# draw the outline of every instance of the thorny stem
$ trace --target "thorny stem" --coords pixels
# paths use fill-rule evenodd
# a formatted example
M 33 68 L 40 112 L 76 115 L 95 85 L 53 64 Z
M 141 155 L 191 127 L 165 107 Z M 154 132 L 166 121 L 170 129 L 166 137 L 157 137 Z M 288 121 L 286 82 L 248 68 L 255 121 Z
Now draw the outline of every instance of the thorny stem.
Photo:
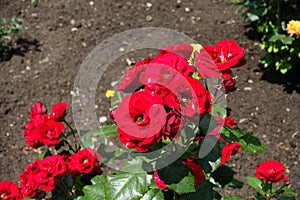
M 77 142 L 75 132 L 70 125 L 66 120 L 63 120 L 64 122 L 68 127 L 72 133 L 73 137 L 74 141 L 73 139 L 75 145 L 76 153 L 78 151 Z
M 66 138 L 63 138 L 64 143 L 67 144 L 70 150 L 74 152 L 72 153 L 76 153 L 77 151 L 73 149 L 73 148 Z
M 68 190 L 64 182 L 62 181 L 60 181 L 58 185 L 61 189 L 62 190 L 64 195 L 63 196 L 65 200 L 71 200 L 72 198 L 69 192 L 68 191 Z

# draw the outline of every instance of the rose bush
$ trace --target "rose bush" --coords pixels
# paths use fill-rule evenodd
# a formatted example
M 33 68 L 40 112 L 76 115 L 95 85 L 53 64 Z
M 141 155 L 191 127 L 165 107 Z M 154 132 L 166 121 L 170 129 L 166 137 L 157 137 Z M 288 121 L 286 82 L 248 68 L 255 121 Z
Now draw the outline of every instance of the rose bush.
M 26 143 L 33 148 L 44 148 L 45 152 L 40 155 L 38 159 L 30 163 L 20 175 L 20 187 L 15 183 L 6 181 L 0 182 L 0 199 L 65 199 L 88 200 L 100 199 L 107 200 L 139 199 L 143 200 L 158 199 L 200 199 L 209 200 L 242 199 L 238 197 L 222 197 L 214 188 L 219 187 L 232 186 L 237 188 L 242 185 L 240 181 L 234 179 L 235 172 L 225 164 L 241 150 L 251 153 L 259 153 L 265 149 L 265 145 L 251 133 L 244 132 L 239 129 L 237 121 L 227 116 L 226 108 L 222 103 L 227 94 L 235 90 L 235 77 L 230 68 L 245 65 L 244 50 L 233 40 L 224 40 L 219 42 L 214 46 L 202 46 L 198 44 L 178 44 L 164 48 L 153 58 L 147 58 L 137 63 L 126 73 L 114 92 L 109 92 L 108 98 L 112 97 L 116 92 L 118 97 L 110 114 L 113 125 L 103 125 L 99 131 L 86 131 L 78 130 L 81 141 L 78 145 L 76 133 L 65 119 L 67 112 L 67 104 L 63 102 L 53 105 L 49 116 L 46 107 L 40 102 L 32 106 L 29 120 L 23 133 L 26 139 Z M 296 194 L 287 189 L 287 179 L 284 175 L 285 170 L 282 164 L 272 161 L 260 164 L 257 170 L 257 177 L 248 177 L 248 184 L 258 189 L 257 199 L 274 197 L 278 199 L 285 198 L 295 199 Z M 274 192 L 270 184 L 284 180 L 284 185 Z M 105 164 L 109 167 L 116 167 L 117 172 L 102 174 L 108 168 L 103 168 Z M 71 136 L 74 140 L 70 141 Z M 111 145 L 116 142 L 115 146 Z

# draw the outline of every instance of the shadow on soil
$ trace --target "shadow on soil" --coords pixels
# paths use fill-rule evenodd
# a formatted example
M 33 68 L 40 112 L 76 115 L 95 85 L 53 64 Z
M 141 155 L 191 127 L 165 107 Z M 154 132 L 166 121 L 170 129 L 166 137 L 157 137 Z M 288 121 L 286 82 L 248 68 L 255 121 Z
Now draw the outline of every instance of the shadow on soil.
M 281 74 L 279 71 L 274 71 L 276 70 L 272 68 L 268 68 L 264 69 L 262 67 L 260 71 L 263 72 L 261 79 L 267 81 L 271 83 L 279 84 L 284 86 L 284 91 L 291 94 L 292 93 L 295 91 L 295 92 L 300 93 L 300 77 L 299 79 L 300 73 L 300 66 L 296 66 L 290 70 L 285 74 Z
M 41 51 L 39 48 L 41 45 L 38 40 L 34 39 L 35 40 L 29 40 L 25 38 L 21 38 L 16 41 L 15 45 L 8 45 L 4 47 L 0 48 L 0 62 L 7 61 L 8 61 L 15 55 L 24 57 L 26 52 L 33 51 Z

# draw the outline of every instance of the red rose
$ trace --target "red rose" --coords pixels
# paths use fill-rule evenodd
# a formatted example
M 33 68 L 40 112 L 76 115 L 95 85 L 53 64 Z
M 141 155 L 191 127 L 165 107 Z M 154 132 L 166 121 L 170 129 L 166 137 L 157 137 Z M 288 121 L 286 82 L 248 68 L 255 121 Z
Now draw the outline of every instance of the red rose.
M 223 75 L 222 74 L 215 63 L 210 54 L 203 48 L 199 51 L 201 52 L 195 52 L 195 59 L 194 64 L 198 71 L 198 76 L 204 78 L 219 78 Z
M 225 94 L 229 94 L 227 93 L 234 91 L 236 89 L 235 84 L 235 79 L 231 78 L 227 79 L 225 79 L 221 81 L 221 91 L 225 93 Z
M 160 179 L 160 178 L 156 170 L 154 170 L 154 179 L 155 183 L 160 190 L 165 190 L 167 187 L 164 181 Z
M 36 198 L 41 196 L 41 192 L 39 189 L 39 185 L 34 179 L 34 177 L 36 173 L 39 169 L 38 168 L 38 163 L 40 160 L 39 161 L 38 159 L 33 162 L 29 164 L 24 172 L 20 174 L 20 178 L 21 186 L 20 186 L 22 194 L 26 197 L 29 198 Z
M 43 144 L 39 141 L 40 137 L 39 131 L 37 131 L 38 127 L 46 122 L 48 118 L 48 115 L 46 114 L 42 114 L 44 115 L 34 115 L 26 125 L 26 127 L 23 133 L 23 134 L 26 138 L 26 144 L 30 145 L 33 148 L 37 148 L 41 146 L 43 146 Z
M 35 198 L 41 195 L 40 189 L 48 192 L 53 191 L 55 187 L 60 178 L 65 174 L 66 170 L 66 166 L 63 159 L 60 155 L 56 155 L 52 156 L 49 156 L 42 160 L 37 159 L 32 163 L 27 166 L 25 172 L 20 174 L 21 186 L 21 190 L 24 195 L 29 198 Z
M 192 158 L 187 158 L 187 160 L 182 162 L 182 163 L 187 165 L 192 171 L 195 178 L 194 183 L 195 187 L 196 186 L 202 182 L 204 182 L 206 179 L 205 174 L 203 172 L 203 168 L 199 165 L 196 163 L 196 159 Z
M 235 128 L 235 127 L 238 123 L 233 119 L 228 116 L 224 118 L 224 122 L 227 127 L 231 128 Z
M 190 77 L 193 73 L 194 71 L 193 67 L 189 65 L 186 59 L 185 59 L 181 56 L 171 52 L 164 50 L 163 50 L 158 54 L 156 55 L 155 59 L 152 60 L 151 63 L 164 64 L 162 65 L 168 66 L 176 70 L 186 77 Z
M 53 146 L 57 145 L 60 141 L 60 138 L 61 134 L 64 130 L 64 126 L 61 122 L 57 122 L 52 119 L 50 119 L 40 125 L 35 131 L 37 132 L 37 135 L 39 135 L 39 139 L 40 143 L 44 144 L 48 146 Z
M 23 198 L 21 194 L 17 184 L 13 182 L 3 181 L 1 182 L 0 183 L 0 199 L 3 200 L 23 200 Z
M 140 152 L 144 152 L 149 150 L 153 143 L 157 143 L 161 140 L 162 136 L 161 130 L 164 125 L 166 121 L 166 114 L 164 109 L 162 106 L 162 99 L 158 96 L 152 96 L 149 92 L 143 91 L 133 93 L 130 97 L 124 97 L 115 112 L 114 118 L 118 125 L 119 138 L 122 143 L 129 148 L 134 148 Z
M 49 156 L 43 159 L 38 161 L 38 168 L 37 170 L 33 172 L 33 177 L 35 181 L 39 184 L 40 188 L 41 189 L 48 192 L 52 191 L 55 187 L 60 178 L 65 174 L 67 168 L 63 159 L 62 156 L 58 155 L 52 155 L 54 156 Z
M 162 131 L 163 131 L 164 137 L 166 138 L 175 139 L 179 139 L 180 135 L 178 134 L 177 136 L 177 134 L 181 129 L 183 125 L 182 123 L 182 119 L 180 114 L 174 111 L 170 112 L 167 115 L 166 123 Z
M 128 93 L 133 92 L 142 86 L 142 85 L 139 80 L 139 77 L 140 73 L 144 71 L 151 60 L 151 58 L 148 58 L 136 63 L 135 66 L 129 69 L 124 76 L 122 80 L 117 87 L 118 92 L 119 91 L 122 91 Z
M 189 82 L 190 86 L 180 93 L 180 101 L 182 112 L 181 114 L 185 117 L 189 118 L 190 120 L 195 121 L 192 118 L 199 120 L 197 116 L 202 115 L 204 115 L 210 112 L 212 106 L 211 103 L 211 97 L 209 91 L 205 89 L 201 83 L 197 79 L 191 78 L 187 78 L 188 82 Z
M 256 177 L 262 180 L 270 181 L 270 182 L 274 183 L 282 181 L 288 181 L 288 177 L 286 176 L 284 176 L 284 174 L 286 170 L 284 166 L 281 162 L 277 162 L 277 161 L 272 160 L 270 161 L 266 161 L 261 163 L 256 169 Z
M 220 165 L 222 165 L 226 162 L 230 160 L 231 155 L 236 155 L 241 149 L 241 147 L 239 143 L 235 142 L 231 143 L 227 143 L 222 149 L 222 156 Z
M 86 148 L 79 151 L 70 157 L 69 158 L 69 169 L 74 172 L 78 174 L 87 174 L 98 168 L 97 168 L 101 159 L 100 155 L 95 151 L 90 148 Z M 100 172 L 101 174 L 101 171 L 97 171 Z
M 33 117 L 36 115 L 41 115 L 45 113 L 46 113 L 46 109 L 44 105 L 40 102 L 39 101 L 37 102 L 32 106 L 30 116 Z
M 192 48 L 191 44 L 187 43 L 180 43 L 182 44 L 177 44 L 169 46 L 163 49 L 164 50 L 168 51 L 181 56 L 186 60 L 189 60 L 193 51 L 193 46 Z
M 243 65 L 247 62 L 244 58 L 245 52 L 245 50 L 239 46 L 237 42 L 233 40 L 221 40 L 215 45 L 217 46 L 204 46 L 204 48 L 208 53 L 210 55 L 214 62 L 217 66 L 219 71 L 222 71 L 232 67 L 238 67 Z
M 59 102 L 59 103 L 52 106 L 52 111 L 50 115 L 50 118 L 55 120 L 56 121 L 62 121 L 66 115 L 66 111 L 67 105 L 65 102 Z

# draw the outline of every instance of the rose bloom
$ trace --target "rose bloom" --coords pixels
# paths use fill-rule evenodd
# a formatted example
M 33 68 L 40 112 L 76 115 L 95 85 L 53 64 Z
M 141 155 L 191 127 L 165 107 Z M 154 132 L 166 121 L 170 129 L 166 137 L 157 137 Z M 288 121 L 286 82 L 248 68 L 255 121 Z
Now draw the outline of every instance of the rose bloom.
M 139 81 L 139 77 L 141 73 L 142 72 L 147 68 L 147 64 L 149 64 L 151 60 L 152 59 L 148 57 L 143 60 L 136 63 L 135 66 L 134 66 L 128 70 L 117 87 L 118 92 L 119 91 L 122 91 L 128 93 L 133 92 L 141 87 L 142 87 L 142 83 Z
M 29 145 L 33 148 L 37 148 L 44 145 L 39 141 L 40 137 L 39 131 L 36 130 L 49 119 L 47 114 L 42 114 L 44 115 L 34 115 L 26 125 L 26 127 L 23 133 L 23 134 L 26 138 L 26 139 L 25 143 Z
M 235 142 L 231 143 L 227 143 L 222 149 L 222 153 L 220 166 L 224 164 L 226 162 L 230 160 L 231 155 L 236 155 L 241 149 L 241 147 L 239 143 Z
M 295 35 L 299 35 L 300 33 L 300 21 L 296 20 L 291 20 L 287 25 L 286 29 L 287 33 L 291 36 Z
M 3 200 L 23 200 L 22 194 L 21 194 L 17 184 L 13 182 L 6 181 L 2 181 L 1 183 L 0 181 L 0 199 Z
M 286 176 L 284 176 L 284 174 L 286 170 L 284 166 L 281 162 L 277 162 L 277 161 L 272 160 L 270 161 L 266 161 L 261 163 L 256 169 L 256 177 L 262 180 L 270 181 L 270 182 L 274 183 L 282 181 L 288 181 L 288 177 Z
M 187 79 L 189 83 L 190 84 L 188 88 L 185 88 L 185 90 L 181 92 L 179 97 L 182 111 L 181 110 L 183 116 L 188 118 L 191 121 L 199 120 L 199 115 L 204 115 L 210 112 L 210 111 L 212 107 L 211 100 L 211 96 L 208 90 L 206 90 L 202 84 L 196 79 L 192 78 L 187 78 Z
M 86 148 L 79 151 L 73 155 L 69 157 L 69 162 L 68 160 L 69 167 L 68 165 L 69 170 L 75 173 L 76 174 L 87 174 L 91 172 L 99 166 L 99 163 L 101 159 L 100 155 L 95 151 L 90 148 Z
M 140 152 L 145 152 L 149 150 L 154 143 L 158 143 L 162 138 L 161 130 L 164 125 L 166 121 L 166 114 L 162 105 L 163 100 L 159 96 L 153 95 L 153 96 L 148 92 L 144 91 L 134 92 L 131 96 L 124 97 L 116 110 L 115 110 L 113 118 L 118 125 L 117 131 L 119 135 L 119 139 L 126 147 L 130 148 L 134 148 Z
M 203 47 L 208 53 L 209 54 L 216 65 L 219 71 L 223 71 L 229 68 L 243 66 L 246 62 L 246 61 L 244 57 L 245 53 L 245 50 L 241 47 L 240 47 L 236 41 L 232 40 L 220 40 L 222 41 L 217 42 L 215 46 L 205 46 Z
M 151 62 L 152 63 L 161 64 L 172 68 L 179 72 L 185 77 L 189 77 L 193 74 L 194 70 L 194 68 L 188 64 L 187 60 L 183 57 L 177 54 L 173 53 L 168 50 L 160 50 L 162 51 L 158 54 L 156 56 Z
M 227 115 L 224 119 L 224 123 L 227 127 L 231 128 L 235 128 L 238 123 L 233 119 L 228 116 Z
M 187 43 L 180 43 L 182 44 L 177 44 L 169 46 L 163 49 L 164 50 L 168 51 L 181 56 L 186 60 L 189 60 L 193 51 L 193 46 L 192 48 L 191 44 Z
M 52 119 L 48 119 L 48 120 L 40 125 L 39 126 L 35 131 L 37 132 L 37 135 L 39 135 L 39 139 L 40 143 L 44 144 L 48 146 L 53 146 L 57 145 L 60 141 L 60 138 L 61 134 L 64 130 L 64 126 L 61 122 L 57 122 Z
M 50 115 L 50 118 L 55 120 L 56 121 L 62 121 L 66 115 L 66 111 L 67 105 L 65 102 L 59 102 L 59 103 L 52 106 L 52 111 Z
M 221 81 L 221 91 L 225 93 L 225 94 L 229 94 L 227 93 L 234 91 L 236 88 L 235 83 L 235 79 L 231 78 L 227 79 L 225 79 Z
M 21 186 L 20 184 L 21 191 L 24 196 L 28 198 L 36 198 L 41 196 L 41 192 L 39 189 L 39 185 L 34 179 L 34 177 L 36 173 L 39 169 L 38 168 L 38 163 L 40 160 L 36 159 L 38 160 L 36 160 L 28 165 L 25 170 L 25 171 L 20 174 L 20 178 Z
M 172 111 L 167 114 L 167 116 L 166 123 L 162 131 L 165 139 L 168 138 L 172 140 L 173 139 L 179 139 L 180 135 L 179 133 L 177 136 L 177 134 L 181 129 L 183 125 L 181 116 L 178 112 Z
M 32 106 L 30 116 L 33 117 L 36 115 L 41 115 L 45 113 L 46 113 L 46 108 L 42 103 L 38 101 L 39 102 L 37 102 Z

